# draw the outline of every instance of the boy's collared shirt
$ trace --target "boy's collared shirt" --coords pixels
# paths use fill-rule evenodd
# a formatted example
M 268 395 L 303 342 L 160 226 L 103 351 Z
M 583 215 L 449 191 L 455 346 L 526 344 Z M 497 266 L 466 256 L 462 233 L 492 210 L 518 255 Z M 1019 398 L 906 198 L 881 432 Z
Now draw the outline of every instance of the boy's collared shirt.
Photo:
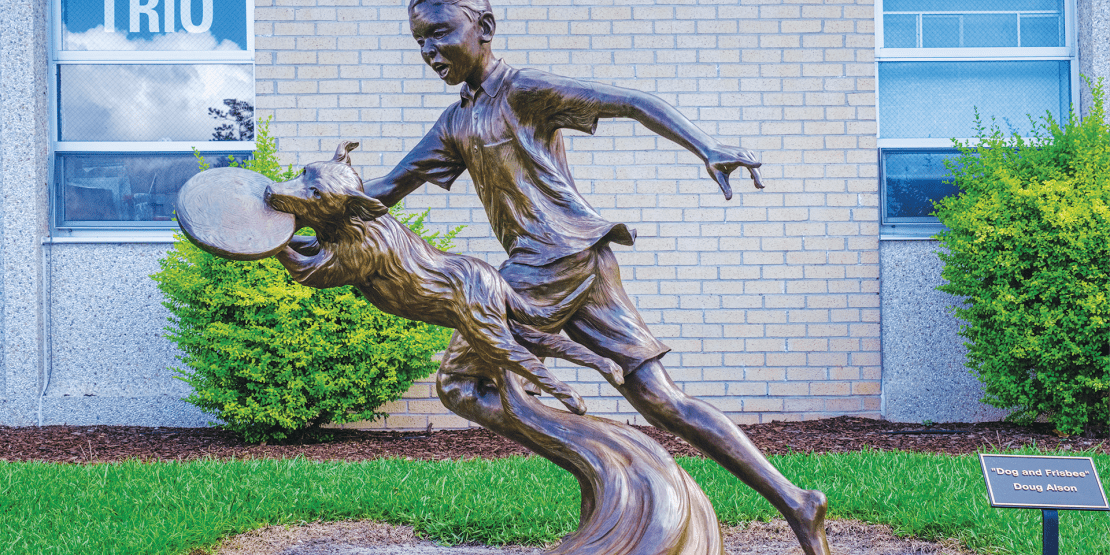
M 460 173 L 468 169 L 494 232 L 513 262 L 537 267 L 585 250 L 603 241 L 631 245 L 636 235 L 623 224 L 612 224 L 599 215 L 584 199 L 575 186 L 567 161 L 560 129 L 569 128 L 592 134 L 597 125 L 598 110 L 587 83 L 534 70 L 516 70 L 500 60 L 491 75 L 473 92 L 464 82 L 460 102 L 448 107 L 430 131 L 397 167 L 448 190 Z

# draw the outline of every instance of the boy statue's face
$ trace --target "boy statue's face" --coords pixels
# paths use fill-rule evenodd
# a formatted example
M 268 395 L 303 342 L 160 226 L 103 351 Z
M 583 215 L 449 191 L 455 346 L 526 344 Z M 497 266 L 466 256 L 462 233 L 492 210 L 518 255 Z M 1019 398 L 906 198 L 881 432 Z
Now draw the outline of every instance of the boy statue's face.
M 492 16 L 488 17 L 490 25 L 485 24 L 487 17 L 472 19 L 461 7 L 432 0 L 428 0 L 417 5 L 410 13 L 410 24 L 413 35 L 420 47 L 423 59 L 447 85 L 454 86 L 466 81 L 474 88 L 480 86 L 484 63 L 489 51 L 487 44 L 492 38 Z

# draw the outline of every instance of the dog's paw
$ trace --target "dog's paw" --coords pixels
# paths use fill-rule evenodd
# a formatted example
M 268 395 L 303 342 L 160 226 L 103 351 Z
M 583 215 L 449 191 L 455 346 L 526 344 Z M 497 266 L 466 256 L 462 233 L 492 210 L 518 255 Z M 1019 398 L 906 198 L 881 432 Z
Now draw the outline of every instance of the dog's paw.
M 577 415 L 584 415 L 587 411 L 586 404 L 579 394 L 568 386 L 567 391 L 561 391 L 556 394 L 556 396 L 565 407 L 573 413 Z
M 602 373 L 608 382 L 615 387 L 623 386 L 624 382 L 624 369 L 610 359 L 605 358 L 601 368 L 598 368 Z

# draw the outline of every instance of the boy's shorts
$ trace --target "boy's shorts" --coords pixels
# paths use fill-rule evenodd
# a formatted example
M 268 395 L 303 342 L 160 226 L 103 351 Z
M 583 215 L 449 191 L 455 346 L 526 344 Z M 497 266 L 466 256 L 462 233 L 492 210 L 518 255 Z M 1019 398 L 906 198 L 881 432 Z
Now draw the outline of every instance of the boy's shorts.
M 514 263 L 511 259 L 503 263 L 499 271 L 509 284 L 528 301 L 540 306 L 556 304 L 564 299 L 591 275 L 596 277 L 581 307 L 565 322 L 554 322 L 543 330 L 549 332 L 564 330 L 570 338 L 597 353 L 611 359 L 623 368 L 627 374 L 640 367 L 643 363 L 663 355 L 670 349 L 653 336 L 621 284 L 619 268 L 614 255 L 607 245 L 597 245 L 590 249 L 540 267 Z M 460 337 L 456 336 L 444 357 L 442 369 L 448 372 L 474 373 L 464 367 L 478 362 L 468 350 Z

